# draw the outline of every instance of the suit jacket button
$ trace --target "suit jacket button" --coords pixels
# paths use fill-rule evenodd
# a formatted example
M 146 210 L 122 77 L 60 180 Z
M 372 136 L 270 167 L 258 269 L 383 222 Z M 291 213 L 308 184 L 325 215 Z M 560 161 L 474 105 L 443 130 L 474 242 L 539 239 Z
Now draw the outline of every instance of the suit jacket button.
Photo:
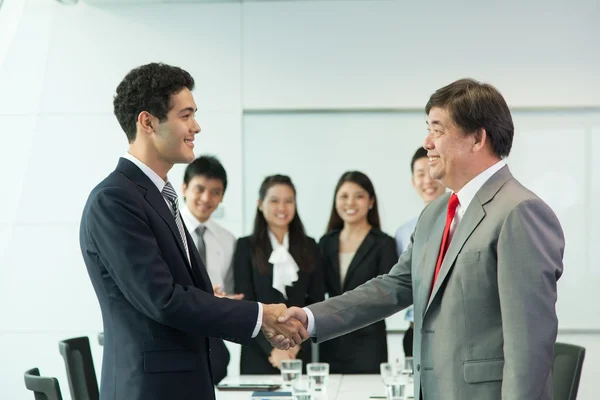
M 420 364 L 418 364 L 417 367 L 417 371 L 420 371 Z

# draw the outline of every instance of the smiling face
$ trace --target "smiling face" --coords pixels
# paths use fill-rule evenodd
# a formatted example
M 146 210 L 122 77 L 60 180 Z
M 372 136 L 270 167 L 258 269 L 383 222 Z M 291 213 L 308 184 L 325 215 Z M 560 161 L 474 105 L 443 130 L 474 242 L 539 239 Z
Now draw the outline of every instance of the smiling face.
M 415 190 L 427 205 L 436 198 L 443 194 L 445 190 L 444 186 L 438 181 L 432 178 L 430 174 L 429 161 L 428 157 L 422 157 L 414 161 L 413 166 L 413 170 L 412 183 Z
M 335 203 L 336 211 L 345 224 L 354 224 L 366 221 L 369 210 L 373 205 L 375 199 L 371 199 L 367 191 L 362 187 L 355 183 L 347 181 L 342 184 L 336 194 Z
M 441 182 L 443 186 L 447 187 L 456 193 L 468 182 L 473 178 L 470 158 L 474 157 L 475 135 L 465 134 L 453 121 L 447 109 L 435 107 L 429 111 L 427 123 L 429 132 L 426 138 L 423 146 L 428 152 L 429 161 L 428 164 L 431 177 Z
M 287 229 L 295 215 L 296 207 L 295 194 L 293 190 L 289 185 L 283 184 L 275 184 L 269 188 L 266 192 L 264 200 L 259 200 L 258 206 L 271 230 L 280 229 Z
M 183 183 L 183 192 L 186 204 L 191 213 L 202 223 L 206 222 L 222 201 L 224 194 L 224 185 L 222 179 L 212 178 L 208 178 L 203 175 L 196 175 L 191 179 L 187 185 Z
M 149 138 L 155 153 L 162 163 L 171 166 L 177 163 L 188 163 L 194 160 L 194 139 L 196 134 L 200 132 L 200 127 L 196 121 L 195 114 L 197 108 L 190 89 L 184 88 L 179 92 L 171 96 L 172 107 L 167 114 L 167 118 L 161 122 L 155 117 L 151 117 L 154 131 Z

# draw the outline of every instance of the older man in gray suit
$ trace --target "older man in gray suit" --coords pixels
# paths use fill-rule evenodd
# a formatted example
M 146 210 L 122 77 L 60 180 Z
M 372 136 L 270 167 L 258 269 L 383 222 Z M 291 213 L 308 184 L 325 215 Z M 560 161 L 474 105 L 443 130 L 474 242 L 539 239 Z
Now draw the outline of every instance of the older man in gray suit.
M 424 146 L 428 153 L 431 176 L 453 191 L 431 202 L 421 214 L 409 246 L 389 274 L 378 277 L 349 292 L 303 309 L 291 307 L 281 321 L 294 317 L 302 322 L 317 342 L 325 341 L 381 320 L 414 303 L 415 317 L 414 363 L 415 367 L 415 397 L 427 400 L 518 400 L 551 399 L 553 346 L 557 333 L 556 301 L 558 280 L 563 270 L 564 237 L 559 221 L 549 206 L 514 178 L 503 160 L 510 153 L 514 132 L 511 114 L 503 97 L 493 86 L 464 78 L 440 89 L 432 95 L 426 107 L 428 131 Z M 270 339 L 278 346 L 286 343 L 281 336 Z

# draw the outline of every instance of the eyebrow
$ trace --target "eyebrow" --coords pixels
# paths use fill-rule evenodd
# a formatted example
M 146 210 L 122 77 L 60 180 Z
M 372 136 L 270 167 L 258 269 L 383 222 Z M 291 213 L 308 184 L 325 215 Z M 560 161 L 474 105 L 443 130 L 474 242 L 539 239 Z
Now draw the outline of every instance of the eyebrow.
M 443 123 L 442 125 L 441 121 L 437 120 L 433 120 L 432 122 L 431 120 L 431 124 L 429 121 L 425 121 L 427 126 L 434 125 L 438 125 L 443 127 Z
M 193 107 L 186 107 L 186 108 L 179 110 L 178 114 L 182 114 L 186 112 L 189 112 L 196 113 L 197 109 L 198 108 L 194 109 Z

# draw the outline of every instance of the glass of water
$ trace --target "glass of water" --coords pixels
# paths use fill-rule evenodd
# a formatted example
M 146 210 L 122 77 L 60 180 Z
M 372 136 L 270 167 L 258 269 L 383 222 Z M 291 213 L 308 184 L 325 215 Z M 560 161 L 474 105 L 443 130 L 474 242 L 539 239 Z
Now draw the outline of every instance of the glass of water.
M 294 400 L 313 400 L 315 382 L 313 378 L 308 376 L 300 376 L 291 382 L 292 396 Z
M 314 389 L 318 392 L 326 390 L 329 373 L 329 363 L 308 363 L 306 372 L 308 376 L 314 379 L 315 383 Z
M 387 396 L 387 400 L 407 400 L 407 388 L 408 386 L 405 377 L 397 375 L 393 377 L 388 377 L 385 381 Z
M 405 357 L 404 366 L 402 373 L 402 374 L 411 376 L 414 375 L 414 368 L 413 357 Z
M 401 366 L 400 366 L 396 363 L 381 363 L 380 366 L 380 371 L 382 379 L 385 383 L 388 378 L 392 378 L 401 374 Z
M 283 385 L 289 387 L 292 381 L 299 378 L 302 374 L 302 360 L 293 359 L 291 360 L 281 360 L 281 374 L 283 382 Z

